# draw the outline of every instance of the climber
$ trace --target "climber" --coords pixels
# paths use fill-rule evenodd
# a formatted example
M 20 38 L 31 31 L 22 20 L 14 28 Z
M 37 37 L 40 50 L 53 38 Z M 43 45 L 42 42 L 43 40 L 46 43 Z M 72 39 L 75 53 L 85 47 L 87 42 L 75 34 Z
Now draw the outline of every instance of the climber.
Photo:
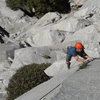
M 87 55 L 84 50 L 84 46 L 79 42 L 76 42 L 75 46 L 73 48 L 72 46 L 67 48 L 66 59 L 66 63 L 68 67 L 69 70 L 70 68 L 70 63 L 71 65 L 70 61 L 73 56 L 76 60 L 76 61 L 81 62 L 85 62 L 87 58 L 88 59 L 93 59 L 93 58 Z M 77 56 L 80 56 L 84 59 L 82 59 Z

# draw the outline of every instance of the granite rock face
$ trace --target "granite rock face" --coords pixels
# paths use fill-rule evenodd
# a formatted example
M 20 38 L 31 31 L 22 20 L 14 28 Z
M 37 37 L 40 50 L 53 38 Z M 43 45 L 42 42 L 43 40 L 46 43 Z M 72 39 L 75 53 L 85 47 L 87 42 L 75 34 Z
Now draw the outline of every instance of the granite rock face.
M 62 88 L 61 88 L 59 93 L 53 98 L 50 100 L 79 100 L 77 99 L 82 100 L 99 100 L 100 96 L 100 91 L 99 86 L 100 88 L 99 82 L 100 84 L 100 78 L 98 77 L 100 73 L 99 74 L 100 69 L 100 67 L 99 69 L 100 64 L 99 60 L 96 60 L 92 62 L 86 67 L 88 68 L 79 71 L 74 74 L 73 76 L 69 77 L 69 79 L 65 80 L 62 85 Z
M 49 76 L 55 76 L 62 71 L 66 70 L 68 73 L 68 70 L 65 62 L 66 60 L 66 52 L 65 52 L 68 46 L 74 46 L 76 41 L 78 41 L 82 42 L 85 48 L 86 53 L 91 56 L 94 57 L 100 57 L 100 20 L 100 0 L 70 0 L 72 6 L 76 7 L 76 9 L 72 9 L 71 13 L 67 14 L 62 14 L 55 12 L 49 12 L 39 19 L 35 17 L 23 16 L 25 14 L 21 11 L 13 11 L 7 7 L 6 8 L 5 0 L 1 0 L 0 3 L 0 27 L 4 29 L 5 31 L 9 33 L 9 37 L 8 34 L 3 34 L 1 33 L 0 37 L 4 44 L 0 44 L 0 87 L 2 87 L 1 91 L 0 89 L 1 94 L 6 94 L 5 88 L 6 88 L 9 82 L 9 78 L 14 74 L 16 70 L 25 65 L 31 64 L 34 63 L 50 63 L 52 64 L 49 68 L 45 70 L 45 73 Z M 96 76 L 99 75 L 99 60 L 94 60 L 96 61 L 91 62 L 89 67 L 78 72 L 74 74 L 74 76 L 69 77 L 68 82 L 66 79 L 62 85 L 62 87 L 60 91 L 56 96 L 51 99 L 53 100 L 75 100 L 79 99 L 81 100 L 85 99 L 87 100 L 86 97 L 90 99 L 98 100 L 99 96 L 99 78 Z M 75 62 L 77 66 L 76 61 L 72 59 L 72 70 L 74 67 Z M 97 87 L 94 86 L 96 85 Z

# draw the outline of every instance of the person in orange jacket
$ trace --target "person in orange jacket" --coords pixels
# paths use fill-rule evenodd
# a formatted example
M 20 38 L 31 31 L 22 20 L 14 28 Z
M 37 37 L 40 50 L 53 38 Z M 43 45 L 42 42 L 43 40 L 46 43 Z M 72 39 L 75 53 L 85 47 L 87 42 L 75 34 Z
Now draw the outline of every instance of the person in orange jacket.
M 87 58 L 88 59 L 93 59 L 93 58 L 87 55 L 84 50 L 84 45 L 83 47 L 82 43 L 78 42 L 76 42 L 75 46 L 71 47 L 69 47 L 67 52 L 66 55 L 66 63 L 68 67 L 68 69 L 70 69 L 70 65 L 71 63 L 70 62 L 72 57 L 73 57 L 77 60 L 75 61 L 81 62 L 85 62 Z M 80 55 L 83 59 L 79 58 Z

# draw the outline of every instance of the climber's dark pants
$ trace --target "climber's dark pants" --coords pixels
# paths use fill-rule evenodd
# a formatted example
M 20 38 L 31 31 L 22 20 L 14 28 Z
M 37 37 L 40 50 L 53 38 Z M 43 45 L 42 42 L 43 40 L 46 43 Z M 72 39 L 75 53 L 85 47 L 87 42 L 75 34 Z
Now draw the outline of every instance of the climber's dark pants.
M 69 70 L 70 68 L 70 63 L 71 65 L 70 61 L 72 57 L 73 56 L 69 56 L 67 53 L 66 58 L 66 63 Z

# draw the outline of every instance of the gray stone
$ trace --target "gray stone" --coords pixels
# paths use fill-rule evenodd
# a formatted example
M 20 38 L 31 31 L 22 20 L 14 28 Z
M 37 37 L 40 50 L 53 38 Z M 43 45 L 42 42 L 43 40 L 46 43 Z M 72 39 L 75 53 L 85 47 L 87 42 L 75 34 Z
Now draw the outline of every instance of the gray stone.
M 56 22 L 61 19 L 61 15 L 59 13 L 55 12 L 49 12 L 46 14 L 36 22 L 35 26 L 44 26 L 49 25 Z
M 50 55 L 51 51 L 51 49 L 47 47 L 31 47 L 27 48 L 23 48 L 15 51 L 14 60 L 11 66 L 11 68 L 16 69 L 17 69 L 25 65 L 31 64 L 34 63 L 39 63 L 37 64 L 46 63 L 54 63 L 52 62 L 56 61 L 56 57 L 53 57 L 53 55 Z
M 100 70 L 99 65 L 99 63 L 100 65 L 99 60 L 96 60 L 94 61 L 89 64 L 91 66 L 87 66 L 87 68 L 79 71 L 72 76 L 68 79 L 65 81 L 64 82 L 61 89 L 60 88 L 60 92 L 51 100 L 99 100 L 100 94 L 100 88 L 99 90 L 100 86 L 100 78 L 98 76 L 100 75 L 99 70 Z M 60 97 L 60 99 L 57 98 Z

